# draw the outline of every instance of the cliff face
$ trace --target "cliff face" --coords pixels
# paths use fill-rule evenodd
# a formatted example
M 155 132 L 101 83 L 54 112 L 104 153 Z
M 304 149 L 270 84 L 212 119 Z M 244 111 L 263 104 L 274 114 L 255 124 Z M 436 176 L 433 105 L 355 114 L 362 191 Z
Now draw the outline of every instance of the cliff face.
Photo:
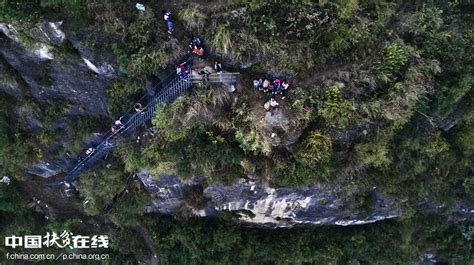
M 3 68 L 9 68 L 13 72 L 17 74 L 16 78 L 24 82 L 22 91 L 13 84 L 2 82 L 0 89 L 17 97 L 28 92 L 36 100 L 40 102 L 50 99 L 59 99 L 70 104 L 70 114 L 96 115 L 108 115 L 106 100 L 105 88 L 109 86 L 110 80 L 118 74 L 117 68 L 111 61 L 104 61 L 94 64 L 96 55 L 104 51 L 93 52 L 80 43 L 78 37 L 72 34 L 70 38 L 62 31 L 60 22 L 45 22 L 33 30 L 26 37 L 18 33 L 15 27 L 11 25 L 0 23 L 0 39 L 0 53 L 2 57 Z
M 205 189 L 205 178 L 197 177 L 187 180 L 181 180 L 178 176 L 162 174 L 158 180 L 146 171 L 141 171 L 137 175 L 152 196 L 146 211 L 150 213 L 175 214 L 179 212 L 186 212 L 191 215 L 203 217 L 213 216 L 223 211 L 231 211 L 237 213 L 242 223 L 254 226 L 274 228 L 279 227 L 291 227 L 298 224 L 325 225 L 338 225 L 342 226 L 367 224 L 388 219 L 402 217 L 405 213 L 400 202 L 383 195 L 374 186 L 370 192 L 370 198 L 366 198 L 370 203 L 358 208 L 349 208 L 348 203 L 343 201 L 338 194 L 335 187 L 327 186 L 302 188 L 298 189 L 265 187 L 252 181 L 241 179 L 232 185 L 226 186 L 222 184 L 209 184 Z M 421 212 L 438 214 L 446 216 L 449 221 L 455 223 L 465 220 L 474 220 L 474 209 L 463 202 L 459 201 L 452 205 L 427 201 L 418 205 L 411 206 Z
M 93 32 L 81 33 L 69 32 L 63 28 L 62 22 L 51 22 L 45 21 L 35 27 L 23 29 L 22 25 L 16 26 L 0 22 L 0 90 L 18 100 L 19 104 L 11 112 L 15 120 L 19 121 L 21 127 L 31 132 L 37 132 L 46 126 L 52 130 L 61 130 L 65 132 L 61 141 L 71 137 L 71 130 L 70 121 L 74 122 L 82 117 L 108 117 L 107 96 L 105 89 L 110 86 L 112 80 L 117 79 L 119 72 L 113 54 L 108 50 L 102 47 L 99 40 L 91 48 L 85 45 L 84 36 Z M 58 174 L 67 168 L 70 159 L 66 157 L 59 158 L 46 155 L 34 165 L 30 165 L 27 171 L 32 174 L 44 177 L 50 177 Z M 63 112 L 46 125 L 42 121 L 42 115 L 48 112 L 53 112 L 50 105 L 55 105 Z
M 221 211 L 234 211 L 238 213 L 242 222 L 267 227 L 290 227 L 296 224 L 316 224 L 351 225 L 372 223 L 381 220 L 399 217 L 403 214 L 401 207 L 389 198 L 382 197 L 374 187 L 371 193 L 373 203 L 369 209 L 347 209 L 336 193 L 329 187 L 314 187 L 301 189 L 279 188 L 275 189 L 261 186 L 253 182 L 242 179 L 229 187 L 221 184 L 211 184 L 204 189 L 202 194 L 208 201 L 202 209 L 192 211 L 195 216 L 212 216 Z M 181 181 L 178 177 L 170 175 L 162 175 L 159 181 L 155 181 L 147 172 L 141 172 L 138 176 L 153 195 L 151 205 L 147 208 L 147 212 L 158 212 L 167 214 L 177 212 L 186 202 L 187 193 L 196 188 L 202 186 L 203 178 L 195 178 L 189 181 Z

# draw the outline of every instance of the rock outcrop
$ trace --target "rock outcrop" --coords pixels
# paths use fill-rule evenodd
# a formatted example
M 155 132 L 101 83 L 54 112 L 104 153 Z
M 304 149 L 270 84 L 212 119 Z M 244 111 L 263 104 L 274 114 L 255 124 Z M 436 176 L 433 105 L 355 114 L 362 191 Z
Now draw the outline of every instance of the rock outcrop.
M 48 126 L 49 130 L 67 132 L 62 134 L 60 142 L 51 144 L 45 154 L 34 163 L 26 166 L 26 173 L 46 178 L 54 176 L 66 170 L 71 162 L 69 156 L 56 157 L 54 150 L 74 136 L 72 132 L 70 121 L 74 121 L 84 117 L 100 117 L 104 118 L 109 116 L 107 103 L 108 97 L 106 91 L 113 81 L 119 77 L 119 68 L 111 51 L 107 47 L 107 35 L 86 29 L 75 32 L 69 31 L 62 22 L 55 22 L 45 21 L 34 26 L 16 25 L 0 23 L 0 91 L 10 96 L 19 102 L 11 111 L 13 119 L 17 120 L 21 127 L 32 133 L 37 133 Z M 44 124 L 44 117 L 47 109 L 57 104 L 62 112 L 53 118 L 48 117 L 48 124 Z M 95 47 L 89 47 L 93 41 Z M 96 41 L 94 37 L 103 38 Z
M 318 225 L 329 224 L 346 226 L 350 225 L 371 223 L 382 220 L 399 217 L 403 214 L 401 207 L 389 198 L 382 197 L 375 188 L 371 192 L 371 197 L 374 202 L 370 209 L 347 209 L 337 194 L 329 187 L 318 188 L 314 187 L 300 189 L 280 188 L 266 188 L 253 182 L 242 179 L 229 187 L 221 184 L 212 184 L 206 187 L 202 194 L 208 201 L 205 207 L 201 209 L 193 209 L 194 214 L 200 216 L 212 216 L 221 211 L 233 211 L 239 214 L 241 222 L 267 227 L 290 227 L 297 224 L 313 224 Z M 183 181 L 172 175 L 162 175 L 158 182 L 145 171 L 137 174 L 148 190 L 153 194 L 154 198 L 147 209 L 148 212 L 159 212 L 165 214 L 173 214 L 186 204 L 186 193 L 195 187 L 202 185 L 204 178 L 194 178 L 188 181 Z
M 72 36 L 72 41 L 68 40 L 68 36 L 61 28 L 62 22 L 46 22 L 27 33 L 21 33 L 12 25 L 0 23 L 0 66 L 0 70 L 9 80 L 0 80 L 0 90 L 12 95 L 20 96 L 18 86 L 19 79 L 23 84 L 23 93 L 27 93 L 40 103 L 50 99 L 59 99 L 69 104 L 71 110 L 83 115 L 108 116 L 107 103 L 107 97 L 105 90 L 110 84 L 112 79 L 117 78 L 118 72 L 118 66 L 112 61 L 113 55 L 100 57 L 100 59 L 106 58 L 111 60 L 100 62 L 96 60 L 92 53 L 82 46 L 77 36 Z M 110 51 L 95 51 L 99 53 L 110 54 Z M 12 73 L 16 74 L 16 79 L 12 79 Z M 83 57 L 83 53 L 90 58 Z

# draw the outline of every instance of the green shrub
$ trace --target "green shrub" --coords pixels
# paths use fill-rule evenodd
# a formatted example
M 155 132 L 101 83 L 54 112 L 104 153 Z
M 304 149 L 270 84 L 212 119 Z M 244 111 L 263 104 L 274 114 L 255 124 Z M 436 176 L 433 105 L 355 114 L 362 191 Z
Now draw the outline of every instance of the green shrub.
M 194 3 L 190 3 L 187 7 L 181 10 L 178 14 L 179 18 L 185 22 L 186 28 L 187 30 L 191 31 L 195 30 L 199 33 L 203 28 L 204 27 L 207 15 L 202 11 L 200 6 L 198 4 Z
M 416 13 L 416 19 L 414 27 L 411 28 L 411 33 L 416 37 L 415 41 L 420 41 L 420 44 L 428 39 L 435 37 L 435 35 L 439 34 L 439 30 L 442 26 L 444 22 L 442 16 L 443 10 L 437 7 L 426 7 Z
M 152 121 L 153 125 L 160 131 L 160 134 L 166 142 L 175 142 L 184 139 L 186 136 L 188 131 L 186 127 L 181 123 L 178 117 L 184 109 L 184 98 L 179 98 L 173 102 L 169 104 L 161 104 L 157 106 L 156 114 Z
M 426 143 L 424 143 L 421 147 L 420 153 L 425 155 L 430 158 L 434 158 L 438 155 L 448 150 L 449 150 L 449 145 L 446 141 L 441 135 L 440 131 L 435 131 L 430 137 L 426 139 Z
M 127 72 L 130 78 L 137 78 L 144 77 L 156 70 L 164 70 L 166 66 L 168 55 L 166 52 L 161 50 L 157 51 L 146 51 L 142 48 L 138 53 L 131 55 L 130 60 L 127 67 Z
M 47 64 L 41 67 L 34 79 L 37 84 L 41 86 L 50 86 L 53 84 L 51 75 L 50 74 L 50 66 Z
M 470 175 L 465 178 L 462 184 L 463 189 L 464 187 L 464 192 L 468 197 L 469 200 L 472 201 L 474 200 L 474 176 L 472 175 Z
M 333 170 L 329 164 L 330 163 L 319 163 L 317 167 L 309 166 L 304 163 L 299 162 L 296 160 L 286 158 L 275 160 L 275 169 L 276 181 L 278 185 L 286 187 L 291 187 L 298 188 L 306 186 L 313 184 L 317 181 L 324 182 L 328 181 L 334 174 Z
M 447 80 L 438 86 L 434 95 L 433 108 L 436 114 L 440 115 L 442 117 L 447 117 L 453 110 L 464 96 L 468 95 L 469 91 L 472 91 L 474 83 L 474 79 L 471 75 L 467 74 L 459 77 L 454 77 Z
M 377 77 L 381 80 L 388 83 L 394 81 L 399 75 L 402 68 L 407 64 L 408 60 L 408 54 L 407 49 L 403 43 L 399 42 L 393 42 L 385 47 L 381 52 L 379 60 L 375 62 L 376 68 Z
M 340 1 L 336 1 L 338 8 L 337 7 L 339 18 L 340 16 L 343 20 L 344 19 L 350 18 L 353 14 L 358 8 L 358 0 L 338 0 Z
M 131 90 L 130 94 L 136 92 L 143 84 L 147 76 L 155 71 L 164 69 L 168 63 L 169 60 L 179 53 L 179 48 L 174 41 L 169 39 L 167 35 L 160 29 L 163 25 L 159 22 L 152 9 L 148 7 L 145 12 L 139 12 L 138 17 L 133 18 L 129 11 L 124 10 L 124 5 L 120 4 L 106 4 L 105 8 L 108 13 L 105 18 L 98 18 L 107 25 L 112 24 L 112 31 L 118 31 L 116 27 L 120 28 L 121 42 L 116 41 L 111 44 L 112 50 L 115 54 L 122 71 L 126 73 L 128 78 L 125 83 L 127 84 L 127 90 Z
M 25 166 L 34 161 L 38 152 L 33 151 L 37 145 L 34 140 L 34 136 L 29 135 L 20 128 L 19 123 L 13 120 L 11 115 L 11 111 L 17 102 L 16 99 L 6 94 L 0 92 L 0 174 L 5 175 L 16 175 L 14 176 L 22 175 Z
M 84 204 L 83 206 L 86 212 L 91 215 L 101 214 L 107 205 L 125 186 L 123 179 L 123 170 L 117 167 L 107 168 L 103 165 L 101 167 L 97 167 L 93 170 L 85 171 L 80 175 L 79 180 L 81 188 L 81 196 L 84 197 Z
M 195 186 L 191 187 L 191 189 L 186 192 L 183 199 L 186 204 L 195 209 L 199 210 L 203 209 L 207 206 L 207 202 L 210 200 L 208 198 L 204 196 L 203 191 L 203 187 L 199 185 L 200 186 Z
M 354 117 L 356 112 L 356 106 L 354 100 L 349 100 L 343 99 L 340 89 L 336 84 L 326 89 L 322 98 L 318 114 L 323 118 L 326 126 L 332 128 L 343 128 L 347 127 Z
M 453 134 L 453 138 L 455 142 L 457 147 L 461 152 L 463 154 L 467 157 L 472 157 L 474 154 L 474 130 L 472 129 L 474 125 L 474 122 L 470 122 L 456 128 Z
M 109 214 L 110 219 L 112 220 L 114 224 L 121 228 L 128 227 L 134 227 L 138 225 L 141 221 L 142 216 L 145 214 L 145 208 L 150 198 L 149 193 L 142 189 L 142 185 L 136 181 L 133 181 L 130 186 L 132 187 L 127 187 L 128 192 L 123 196 L 118 198 L 114 208 L 112 208 Z
M 130 51 L 137 51 L 151 46 L 153 40 L 154 40 L 157 33 L 156 29 L 158 29 L 160 25 L 157 20 L 152 9 L 147 8 L 145 12 L 141 13 L 138 18 L 129 25 L 128 30 L 128 38 L 126 42 L 127 48 Z
M 387 166 L 391 163 L 390 153 L 388 148 L 387 143 L 379 139 L 379 140 L 372 142 L 364 144 L 360 144 L 356 145 L 355 150 L 356 155 L 362 164 L 369 166 L 372 166 L 376 168 L 383 168 Z
M 111 48 L 117 59 L 117 61 L 120 67 L 120 70 L 126 73 L 127 73 L 127 66 L 129 62 L 129 54 L 124 46 L 118 43 L 115 42 L 111 44 Z
M 212 108 L 216 105 L 226 104 L 226 98 L 215 97 L 217 92 L 205 89 L 190 96 L 181 97 L 169 104 L 159 106 L 155 117 L 152 122 L 156 129 L 156 136 L 159 140 L 154 142 L 142 152 L 147 163 L 152 165 L 151 170 L 153 174 L 157 176 L 162 173 L 176 173 L 180 176 L 186 178 L 195 175 L 203 175 L 208 177 L 209 181 L 219 181 L 227 183 L 231 182 L 236 178 L 242 176 L 242 169 L 240 165 L 242 155 L 239 149 L 229 144 L 225 138 L 214 130 L 212 126 L 200 118 L 200 113 L 207 112 L 207 108 Z
M 305 89 L 299 87 L 295 87 L 288 91 L 288 95 L 293 101 L 293 102 L 290 106 L 295 109 L 300 109 L 304 108 L 304 101 L 307 99 L 308 95 L 308 91 Z
M 83 117 L 73 120 L 68 123 L 71 129 L 69 132 L 71 133 L 68 139 L 64 144 L 64 151 L 74 154 L 78 153 L 83 151 L 84 146 L 84 142 L 86 137 L 90 136 L 92 132 L 96 131 L 105 131 L 110 129 L 108 126 L 110 120 L 103 117 Z
M 229 55 L 233 55 L 232 50 L 233 43 L 232 40 L 228 22 L 223 24 L 219 25 L 215 32 L 211 41 L 212 46 L 217 50 L 222 52 L 225 54 Z
M 10 125 L 4 124 L 0 119 L 0 126 L 6 126 L 0 129 L 0 166 L 1 174 L 6 175 L 18 175 L 22 174 L 25 166 L 34 161 L 35 157 L 42 154 L 38 152 L 38 149 L 34 149 L 36 145 L 32 140 L 32 139 L 24 136 L 19 133 L 13 133 L 6 128 Z M 37 150 L 36 152 L 33 150 Z
M 327 88 L 326 88 L 323 95 L 322 99 L 325 103 L 326 104 L 337 104 L 341 102 L 342 100 L 341 89 L 343 86 L 343 84 L 341 83 L 337 83 Z
M 124 164 L 124 168 L 126 172 L 130 172 L 132 173 L 144 168 L 148 165 L 143 161 L 142 153 L 138 150 L 129 150 L 132 148 L 128 147 L 127 146 L 127 150 L 124 150 L 121 152 L 125 154 L 122 157 Z M 165 173 L 167 172 L 163 172 L 161 173 Z
M 320 131 L 316 130 L 310 132 L 299 144 L 295 155 L 296 159 L 300 161 L 309 166 L 315 167 L 321 162 L 328 161 L 331 155 L 332 145 L 331 138 Z
M 109 97 L 108 102 L 108 108 L 111 114 L 115 116 L 121 115 L 125 111 L 134 103 L 133 99 L 130 95 L 136 91 L 129 91 L 127 87 L 119 81 L 112 82 L 112 86 L 107 89 L 107 93 Z
M 253 129 L 248 131 L 238 130 L 235 134 L 235 138 L 240 144 L 241 149 L 246 152 L 250 152 L 254 154 L 258 154 L 262 153 L 262 154 L 266 155 L 270 154 L 271 150 L 271 145 L 267 137 L 263 135 L 258 131 Z
M 188 144 L 188 148 L 184 150 L 188 159 L 188 167 L 190 167 L 189 171 L 194 175 L 198 175 L 203 174 L 208 177 L 211 182 L 216 182 L 230 183 L 237 178 L 242 177 L 242 169 L 240 165 L 242 158 L 242 154 L 240 150 L 230 145 L 222 136 L 218 135 L 211 131 L 203 131 L 196 134 Z

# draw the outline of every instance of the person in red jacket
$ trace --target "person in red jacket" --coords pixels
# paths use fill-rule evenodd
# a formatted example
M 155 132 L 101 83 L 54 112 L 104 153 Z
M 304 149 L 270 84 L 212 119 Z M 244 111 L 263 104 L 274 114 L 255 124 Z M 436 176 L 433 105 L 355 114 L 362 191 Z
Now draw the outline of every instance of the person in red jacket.
M 204 51 L 203 47 L 201 47 L 198 52 L 199 60 L 202 61 L 204 60 Z

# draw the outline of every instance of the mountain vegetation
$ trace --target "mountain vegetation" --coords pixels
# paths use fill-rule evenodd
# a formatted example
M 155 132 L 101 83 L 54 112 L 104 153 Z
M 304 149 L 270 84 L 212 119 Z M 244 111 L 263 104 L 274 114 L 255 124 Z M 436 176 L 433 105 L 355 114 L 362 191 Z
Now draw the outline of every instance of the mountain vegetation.
M 460 205 L 472 208 L 474 204 L 474 96 L 474 20 L 472 4 L 461 1 L 427 1 L 417 2 L 358 0 L 312 1 L 250 1 L 246 0 L 149 2 L 144 13 L 135 9 L 135 1 L 98 1 L 36 1 L 33 5 L 11 0 L 0 4 L 0 21 L 16 27 L 24 45 L 33 45 L 31 28 L 44 20 L 62 20 L 69 32 L 91 29 L 100 31 L 105 45 L 115 56 L 121 75 L 107 88 L 109 117 L 65 116 L 68 104 L 58 99 L 38 103 L 28 90 L 19 98 L 0 90 L 0 174 L 13 177 L 12 185 L 0 185 L 0 235 L 40 233 L 49 229 L 69 229 L 88 234 L 108 233 L 112 242 L 110 264 L 130 264 L 147 259 L 150 246 L 136 232 L 146 229 L 162 264 L 411 264 L 422 262 L 432 252 L 441 264 L 473 264 L 474 224 L 472 220 L 454 220 L 446 213 Z M 297 226 L 291 229 L 264 229 L 239 225 L 233 212 L 222 213 L 215 219 L 198 219 L 183 213 L 169 216 L 145 213 L 150 194 L 133 175 L 140 170 L 147 170 L 158 179 L 161 173 L 176 173 L 182 180 L 205 175 L 207 185 L 214 183 L 232 184 L 243 178 L 274 187 L 304 188 L 319 185 L 337 186 L 340 198 L 350 208 L 365 207 L 364 198 L 374 186 L 403 206 L 404 217 L 362 226 L 338 227 L 319 227 Z M 160 105 L 152 123 L 122 143 L 107 162 L 81 174 L 79 180 L 80 216 L 59 212 L 54 220 L 46 220 L 32 204 L 31 185 L 25 167 L 43 158 L 81 152 L 83 141 L 93 132 L 109 129 L 106 124 L 129 108 L 145 91 L 145 82 L 159 71 L 175 70 L 173 64 L 188 51 L 188 42 L 195 36 L 201 36 L 206 45 L 206 63 L 212 65 L 219 59 L 227 70 L 241 71 L 236 92 L 230 92 L 223 86 L 211 84 L 196 87 L 173 102 Z M 290 80 L 290 87 L 284 97 L 278 95 L 279 108 L 270 112 L 263 107 L 269 97 L 253 88 L 252 81 L 264 77 Z M 168 35 L 161 13 L 163 6 L 172 11 L 175 28 L 173 35 Z M 25 82 L 13 78 L 14 70 L 3 71 L 4 60 L 0 54 L 0 71 L 10 73 L 0 77 L 0 84 Z M 52 86 L 49 68 L 45 67 L 34 82 L 43 87 Z M 71 44 L 55 47 L 54 53 L 69 57 L 78 48 Z M 426 203 L 443 206 L 444 213 L 428 213 L 422 209 Z M 72 129 L 56 128 L 55 122 L 64 118 Z M 32 112 L 41 126 L 21 118 Z M 99 45 L 91 38 L 89 46 Z M 0 248 L 0 255 L 5 256 L 6 250 Z

